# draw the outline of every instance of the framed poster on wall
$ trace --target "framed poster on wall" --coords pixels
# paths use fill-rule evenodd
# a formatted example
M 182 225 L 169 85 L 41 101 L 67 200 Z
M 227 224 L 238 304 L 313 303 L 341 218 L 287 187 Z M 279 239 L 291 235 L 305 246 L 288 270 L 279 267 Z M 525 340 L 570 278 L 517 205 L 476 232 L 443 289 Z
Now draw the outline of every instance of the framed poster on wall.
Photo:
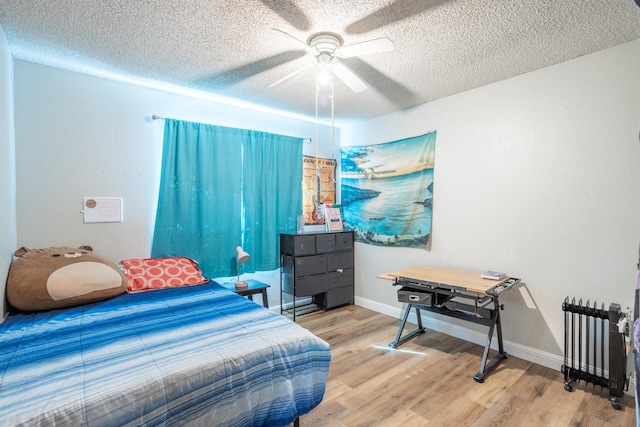
M 335 177 L 336 161 L 333 159 L 327 159 L 303 155 L 303 179 L 302 183 L 303 189 L 303 214 L 306 225 L 325 224 L 324 213 L 324 203 L 332 204 L 336 202 L 336 184 Z

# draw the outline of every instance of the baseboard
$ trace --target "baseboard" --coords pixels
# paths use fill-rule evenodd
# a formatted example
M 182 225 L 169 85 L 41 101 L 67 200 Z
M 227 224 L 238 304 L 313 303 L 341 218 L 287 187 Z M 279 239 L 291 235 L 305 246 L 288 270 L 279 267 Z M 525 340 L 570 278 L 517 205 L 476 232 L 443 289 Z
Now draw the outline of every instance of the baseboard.
M 504 349 L 507 354 L 560 372 L 561 367 L 563 363 L 563 357 L 523 345 L 518 343 L 514 343 L 507 340 L 503 340 Z M 437 319 L 430 316 L 421 316 L 423 327 L 436 331 L 484 346 L 487 338 L 487 334 L 472 330 Z M 356 296 L 354 304 L 398 319 L 405 313 L 403 309 Z M 635 375 L 631 375 L 628 390 L 624 391 L 630 395 L 635 396 Z M 417 322 L 415 311 L 412 311 L 407 320 L 415 325 Z M 494 335 L 491 346 L 492 349 L 497 350 L 497 340 Z M 633 358 L 633 352 L 627 356 Z M 395 338 L 396 337 L 390 337 L 390 342 Z
M 505 340 L 503 342 L 505 352 L 510 355 L 556 370 L 560 371 L 563 361 L 563 357 L 543 351 Z M 444 321 L 428 316 L 421 316 L 424 327 L 433 330 L 484 346 L 487 338 L 487 334 L 469 329 Z M 355 299 L 355 304 L 362 307 L 393 317 L 400 319 L 403 313 L 403 309 L 356 296 Z M 407 320 L 415 325 L 417 322 L 415 311 L 412 311 Z M 494 335 L 492 342 L 491 348 L 497 350 L 497 340 Z

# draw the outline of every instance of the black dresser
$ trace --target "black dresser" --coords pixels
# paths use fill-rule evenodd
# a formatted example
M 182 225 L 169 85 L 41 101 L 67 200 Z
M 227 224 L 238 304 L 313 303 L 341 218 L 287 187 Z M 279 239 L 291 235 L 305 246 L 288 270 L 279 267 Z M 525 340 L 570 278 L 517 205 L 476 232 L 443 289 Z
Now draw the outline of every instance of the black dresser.
M 292 315 L 294 322 L 296 316 L 320 309 L 330 309 L 354 302 L 354 237 L 351 231 L 329 232 L 294 234 L 280 234 L 281 278 L 281 313 Z M 301 298 L 304 302 L 300 303 Z

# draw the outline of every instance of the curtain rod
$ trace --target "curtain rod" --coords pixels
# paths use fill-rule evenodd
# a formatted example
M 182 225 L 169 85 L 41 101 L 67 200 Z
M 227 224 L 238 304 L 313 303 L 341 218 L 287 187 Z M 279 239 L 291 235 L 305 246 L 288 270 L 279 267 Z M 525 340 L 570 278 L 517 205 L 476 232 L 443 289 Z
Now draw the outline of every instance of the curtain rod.
M 165 120 L 165 117 L 160 116 L 155 114 L 154 113 L 151 117 L 152 120 Z M 312 138 L 303 138 L 303 142 L 307 143 L 311 143 L 312 142 Z

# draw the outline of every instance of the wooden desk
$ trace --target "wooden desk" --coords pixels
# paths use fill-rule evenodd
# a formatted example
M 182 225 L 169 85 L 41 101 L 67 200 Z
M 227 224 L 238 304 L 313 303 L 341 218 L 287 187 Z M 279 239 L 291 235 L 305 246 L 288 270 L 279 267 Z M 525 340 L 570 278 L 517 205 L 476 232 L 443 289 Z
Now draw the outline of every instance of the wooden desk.
M 402 277 L 432 283 L 437 286 L 442 286 L 452 288 L 463 289 L 467 291 L 481 293 L 486 293 L 486 291 L 499 283 L 498 281 L 481 278 L 481 273 L 427 266 L 416 266 L 388 273 L 378 276 L 378 278 L 389 280 L 395 280 Z
M 398 292 L 399 301 L 407 304 L 396 338 L 389 346 L 395 348 L 416 336 L 425 332 L 421 319 L 420 309 L 487 326 L 489 330 L 479 372 L 473 377 L 476 382 L 483 382 L 486 375 L 503 359 L 507 357 L 503 345 L 500 311 L 503 307 L 499 302 L 499 295 L 518 284 L 520 279 L 510 278 L 500 281 L 481 278 L 481 273 L 425 266 L 416 266 L 379 275 L 378 278 L 393 281 L 393 286 L 403 286 Z M 415 308 L 418 328 L 402 337 L 402 333 L 406 324 L 411 308 Z M 498 354 L 487 363 L 487 358 L 495 327 L 498 343 Z

